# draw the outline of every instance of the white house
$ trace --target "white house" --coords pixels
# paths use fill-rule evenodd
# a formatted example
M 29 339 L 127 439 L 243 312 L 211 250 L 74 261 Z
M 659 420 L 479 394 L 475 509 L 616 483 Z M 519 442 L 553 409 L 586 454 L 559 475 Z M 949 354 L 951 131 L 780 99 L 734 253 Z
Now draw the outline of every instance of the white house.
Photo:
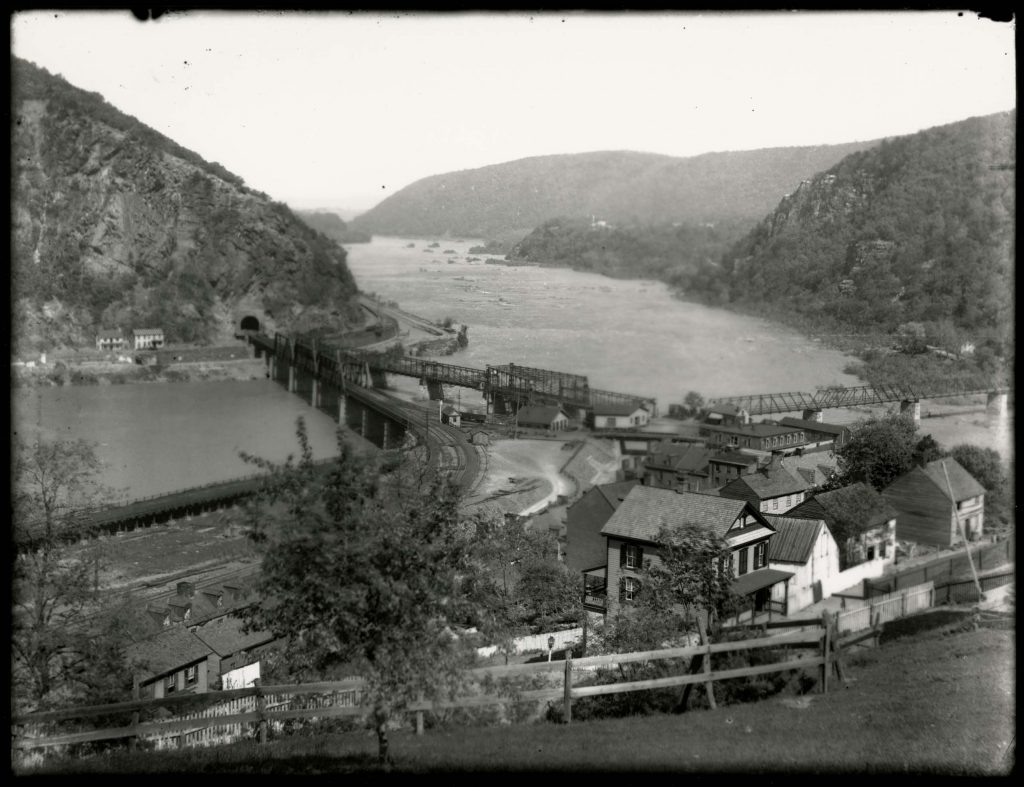
M 831 593 L 833 581 L 840 574 L 838 546 L 824 520 L 801 519 L 769 514 L 764 517 L 777 531 L 769 543 L 768 564 L 770 568 L 791 572 L 793 576 L 788 585 L 776 585 L 773 589 L 773 601 L 786 602 L 789 615 L 822 599 Z
M 648 425 L 650 419 L 650 413 L 637 402 L 618 404 L 598 404 L 594 406 L 594 429 L 611 429 L 634 428 Z
M 141 329 L 137 328 L 132 330 L 131 335 L 132 345 L 133 349 L 154 349 L 163 346 L 165 342 L 163 329 Z

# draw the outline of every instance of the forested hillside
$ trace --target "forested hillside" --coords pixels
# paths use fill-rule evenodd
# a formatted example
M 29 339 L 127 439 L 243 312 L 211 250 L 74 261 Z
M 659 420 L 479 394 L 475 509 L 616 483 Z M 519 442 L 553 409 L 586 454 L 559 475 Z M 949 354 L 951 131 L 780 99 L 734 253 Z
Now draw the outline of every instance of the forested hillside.
M 372 237 L 369 233 L 354 230 L 336 213 L 329 211 L 319 211 L 295 210 L 296 215 L 306 224 L 339 244 L 354 243 L 371 243 Z
M 970 344 L 1004 355 L 1012 346 L 1015 191 L 1015 111 L 971 119 L 888 140 L 872 150 L 855 153 L 798 188 L 724 256 L 716 275 L 675 282 L 689 294 L 805 322 L 821 329 L 893 332 L 912 323 L 922 327 L 925 340 L 942 338 L 947 346 Z
M 376 234 L 407 236 L 457 236 L 504 240 L 518 239 L 543 223 L 560 216 L 593 217 L 613 223 L 652 224 L 681 221 L 693 224 L 741 220 L 756 222 L 803 179 L 829 167 L 851 152 L 871 147 L 875 142 L 859 142 L 842 145 L 767 149 L 753 151 L 712 153 L 686 158 L 628 151 L 600 152 L 535 157 L 474 169 L 432 176 L 413 183 L 353 220 L 352 227 Z
M 98 94 L 85 92 L 25 61 L 12 57 L 12 277 L 16 352 L 91 345 L 99 328 L 163 327 L 169 341 L 211 342 L 231 336 L 242 313 L 255 315 L 267 328 L 302 329 L 318 325 L 341 327 L 355 311 L 348 299 L 357 290 L 341 246 L 301 222 L 287 207 L 245 186 L 240 177 L 184 148 L 106 103 Z

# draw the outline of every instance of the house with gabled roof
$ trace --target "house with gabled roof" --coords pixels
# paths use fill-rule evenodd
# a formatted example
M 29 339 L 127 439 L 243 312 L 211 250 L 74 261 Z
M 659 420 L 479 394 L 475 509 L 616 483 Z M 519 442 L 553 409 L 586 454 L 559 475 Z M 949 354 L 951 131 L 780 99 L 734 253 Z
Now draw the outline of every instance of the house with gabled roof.
M 790 613 L 797 611 L 821 600 L 831 593 L 833 578 L 840 574 L 839 549 L 824 520 L 804 519 L 769 514 L 764 517 L 777 530 L 769 543 L 768 563 L 770 568 L 793 572 L 793 577 L 786 586 L 778 585 L 773 589 L 773 600 L 785 602 Z
M 652 445 L 643 463 L 643 474 L 645 486 L 673 489 L 680 488 L 687 491 L 698 491 L 709 486 L 708 460 L 712 452 L 702 444 L 675 442 L 667 439 Z
M 875 564 L 878 568 L 872 575 L 869 570 L 864 576 L 878 576 L 887 564 L 894 562 L 897 525 L 897 512 L 884 497 L 867 484 L 857 483 L 837 489 L 818 493 L 788 511 L 788 517 L 824 520 L 831 530 L 840 550 L 839 561 L 843 571 L 862 564 Z M 851 514 L 856 520 L 851 529 Z
M 788 582 L 793 573 L 768 568 L 768 543 L 776 531 L 750 502 L 694 492 L 676 491 L 636 486 L 628 494 L 600 531 L 606 538 L 605 592 L 606 596 L 605 613 L 615 615 L 632 602 L 639 591 L 645 566 L 661 561 L 657 539 L 661 528 L 695 524 L 723 538 L 731 550 L 729 562 L 720 567 L 733 578 L 733 591 L 749 600 L 751 611 L 772 610 L 785 614 L 785 606 L 773 605 L 771 600 L 772 586 Z
M 708 488 L 718 489 L 736 478 L 756 471 L 760 463 L 758 456 L 729 446 L 712 453 L 708 456 Z
M 210 657 L 215 652 L 198 638 L 187 628 L 173 627 L 132 643 L 125 648 L 127 660 L 135 666 L 135 672 L 142 698 L 158 698 L 177 693 L 201 693 L 210 690 L 211 678 L 216 678 L 216 667 L 210 664 Z
M 766 513 L 781 514 L 802 502 L 806 492 L 811 486 L 800 474 L 790 471 L 780 453 L 773 453 L 770 462 L 755 472 L 739 476 L 719 489 L 718 493 L 721 497 L 746 500 L 757 506 L 760 511 Z
M 569 428 L 569 417 L 561 407 L 548 405 L 528 405 L 519 409 L 516 414 L 516 422 L 519 427 L 544 429 L 551 431 L 561 431 Z
M 630 490 L 639 484 L 638 480 L 624 481 L 597 485 L 589 489 L 566 510 L 566 540 L 565 563 L 574 570 L 581 572 L 604 567 L 606 557 L 606 543 L 601 529 L 628 494 Z
M 648 425 L 650 419 L 650 412 L 643 407 L 640 401 L 623 403 L 598 403 L 593 406 L 593 424 L 595 430 L 610 429 L 633 429 Z
M 221 689 L 242 688 L 253 685 L 253 680 L 260 678 L 260 656 L 279 645 L 279 639 L 269 632 L 263 631 L 245 632 L 242 619 L 229 614 L 194 629 L 193 635 L 211 649 L 212 656 L 208 658 L 212 674 L 219 678 Z
M 882 493 L 885 499 L 898 513 L 898 538 L 903 540 L 946 547 L 963 542 L 961 526 L 968 540 L 977 540 L 983 534 L 985 488 L 953 458 L 946 457 L 915 468 L 892 482 Z

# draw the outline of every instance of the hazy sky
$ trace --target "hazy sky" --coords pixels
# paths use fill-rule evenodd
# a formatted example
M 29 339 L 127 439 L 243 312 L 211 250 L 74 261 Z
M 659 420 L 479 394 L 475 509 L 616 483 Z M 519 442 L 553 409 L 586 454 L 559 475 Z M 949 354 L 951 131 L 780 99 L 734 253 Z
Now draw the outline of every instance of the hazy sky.
M 1016 106 L 1014 25 L 981 19 L 971 12 L 696 14 L 350 14 L 339 12 L 187 12 L 142 23 L 126 11 L 86 12 L 30 11 L 12 15 L 12 52 L 103 98 L 208 160 L 221 163 L 255 188 L 295 207 L 367 208 L 422 177 L 538 155 L 625 149 L 686 156 L 715 151 L 847 142 L 898 135 Z

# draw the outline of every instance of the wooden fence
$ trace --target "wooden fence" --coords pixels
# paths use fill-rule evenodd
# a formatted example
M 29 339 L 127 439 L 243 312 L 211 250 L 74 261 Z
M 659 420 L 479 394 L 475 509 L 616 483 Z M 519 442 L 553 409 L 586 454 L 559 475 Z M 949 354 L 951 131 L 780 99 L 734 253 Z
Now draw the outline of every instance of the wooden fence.
M 571 722 L 572 700 L 586 697 L 697 684 L 703 684 L 711 707 L 715 707 L 714 682 L 791 670 L 817 669 L 820 691 L 827 692 L 831 670 L 844 679 L 836 618 L 826 611 L 820 622 L 806 621 L 803 628 L 781 634 L 713 644 L 701 629 L 701 645 L 573 659 L 569 651 L 564 661 L 478 668 L 467 673 L 467 685 L 474 684 L 479 692 L 439 701 L 425 700 L 409 704 L 405 710 L 416 715 L 416 733 L 423 731 L 423 713 L 451 709 L 526 702 L 561 702 L 564 722 Z M 371 710 L 361 702 L 365 683 L 357 678 L 344 681 L 290 685 L 255 686 L 249 688 L 124 702 L 21 715 L 12 719 L 13 746 L 23 752 L 34 749 L 122 739 L 132 742 L 149 737 L 160 739 L 174 738 L 178 747 L 193 743 L 215 743 L 226 735 L 237 735 L 242 725 L 255 725 L 259 742 L 266 742 L 268 725 L 290 719 L 362 718 Z M 689 673 L 655 679 L 594 685 L 573 685 L 577 677 L 590 678 L 595 669 L 635 662 L 649 662 L 669 659 L 690 659 Z M 788 656 L 782 661 L 741 668 L 715 670 L 712 666 L 712 654 L 782 647 Z M 97 717 L 132 719 L 126 726 L 65 732 L 47 728 L 58 723 Z M 502 689 L 501 679 L 546 676 L 554 680 L 546 686 L 521 691 Z M 159 708 L 178 709 L 178 715 L 170 720 L 140 722 L 140 712 L 151 712 Z M 788 654 L 791 648 L 810 649 L 811 653 Z
M 976 603 L 980 600 L 977 587 L 973 579 L 954 582 L 948 582 L 936 587 L 935 603 L 960 604 Z M 1015 571 L 1004 571 L 1004 572 L 978 577 L 978 582 L 983 593 L 1013 583 L 1015 579 Z
M 865 596 L 884 594 L 930 581 L 938 583 L 960 578 L 971 570 L 966 552 L 962 551 L 945 558 L 940 558 L 926 564 L 882 578 L 865 581 Z M 1014 541 L 1012 537 L 988 545 L 971 547 L 970 553 L 977 571 L 981 572 L 1003 566 L 1013 561 L 1015 552 Z
M 861 631 L 928 608 L 935 605 L 935 594 L 934 583 L 928 582 L 917 586 L 871 599 L 862 607 L 837 613 L 839 634 Z

